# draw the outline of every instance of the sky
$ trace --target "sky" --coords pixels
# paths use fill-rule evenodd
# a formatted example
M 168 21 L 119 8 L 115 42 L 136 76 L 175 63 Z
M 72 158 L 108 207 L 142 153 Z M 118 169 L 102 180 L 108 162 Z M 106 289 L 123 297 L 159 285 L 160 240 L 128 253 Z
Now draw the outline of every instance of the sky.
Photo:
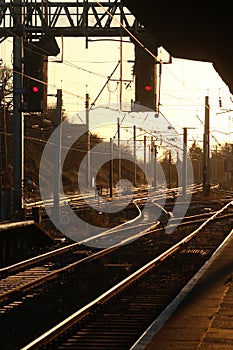
M 213 67 L 212 62 L 202 62 L 172 58 L 172 63 L 162 65 L 160 111 L 165 118 L 181 135 L 184 127 L 188 127 L 188 138 L 191 142 L 195 140 L 202 146 L 202 137 L 204 130 L 205 96 L 209 96 L 211 141 L 214 149 L 216 144 L 231 142 L 232 122 L 233 112 L 226 112 L 233 109 L 232 98 L 228 88 Z M 71 117 L 84 110 L 85 94 L 89 94 L 91 103 L 95 100 L 109 77 L 115 68 L 120 58 L 120 43 L 116 41 L 91 41 L 87 50 L 84 39 L 70 38 L 64 40 L 64 63 L 49 63 L 49 80 L 50 84 L 63 89 L 64 106 L 69 116 Z M 123 79 L 128 81 L 122 84 L 122 101 L 128 105 L 134 98 L 134 82 L 132 74 L 132 65 L 130 61 L 134 60 L 134 45 L 124 41 L 123 46 L 123 61 L 122 59 Z M 119 67 L 97 100 L 94 107 L 119 105 L 120 84 L 119 80 L 120 74 Z M 102 119 L 103 125 L 112 122 L 116 126 L 116 119 L 122 115 L 113 114 Z M 133 120 L 128 115 L 124 123 L 133 124 Z
M 188 128 L 188 138 L 189 142 L 197 141 L 202 147 L 202 138 L 204 127 L 205 96 L 209 95 L 210 113 L 211 148 L 226 142 L 231 143 L 233 108 L 232 97 L 228 88 L 214 69 L 211 62 L 202 62 L 172 58 L 171 63 L 162 64 L 160 111 L 163 117 L 164 122 L 172 125 L 179 135 L 182 135 L 184 126 Z M 113 105 L 119 110 L 120 84 L 119 80 L 120 72 L 119 66 L 109 82 L 103 90 L 108 78 L 116 67 L 120 58 L 120 43 L 118 38 L 99 38 L 91 39 L 86 50 L 84 38 L 64 38 L 62 43 L 61 38 L 56 38 L 62 52 L 56 57 L 49 57 L 48 86 L 48 94 L 55 94 L 57 89 L 62 89 L 63 95 L 63 107 L 68 118 L 73 121 L 85 122 L 84 114 L 85 96 L 88 92 L 90 99 L 90 104 L 97 100 L 93 109 L 97 110 L 104 105 L 106 109 Z M 122 68 L 123 72 L 122 97 L 123 103 L 129 105 L 131 100 L 134 100 L 134 80 L 132 74 L 132 69 L 134 57 L 134 46 L 126 37 L 122 45 Z M 97 124 L 112 125 L 110 129 L 98 127 L 98 133 L 105 132 L 99 136 L 112 137 L 116 134 L 117 118 L 124 118 L 124 128 L 135 123 L 134 116 L 115 112 L 105 113 L 90 116 L 90 123 L 93 128 L 97 119 Z M 12 51 L 12 43 L 10 39 L 6 39 L 0 46 L 0 57 L 7 66 L 11 65 Z M 152 129 L 157 127 L 158 120 L 148 118 L 148 133 Z M 55 104 L 55 97 L 49 97 L 49 104 Z M 143 115 L 137 123 L 144 123 L 145 119 Z M 123 134 L 126 138 L 128 134 Z

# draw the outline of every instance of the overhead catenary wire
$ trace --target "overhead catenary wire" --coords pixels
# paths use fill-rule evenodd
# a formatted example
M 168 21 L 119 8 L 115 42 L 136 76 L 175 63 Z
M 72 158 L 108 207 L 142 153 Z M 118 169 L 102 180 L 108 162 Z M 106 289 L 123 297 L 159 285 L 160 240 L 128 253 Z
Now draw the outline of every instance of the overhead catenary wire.
M 110 16 L 130 35 L 134 40 L 135 41 L 148 53 L 158 62 L 158 57 L 153 53 L 139 40 L 123 25 L 115 16 L 116 15 L 111 14 L 99 1 L 95 0 L 96 3 Z M 193 90 L 189 89 L 175 74 L 170 71 L 168 67 L 166 67 L 167 71 L 186 89 L 189 93 L 197 99 L 199 105 L 203 106 L 203 105 L 202 101 L 194 94 Z M 197 118 L 202 125 L 204 125 L 204 122 L 196 115 Z M 218 142 L 215 136 L 211 134 L 211 131 L 210 134 L 215 141 Z M 206 106 L 204 106 L 206 108 L 211 109 L 210 105 Z
M 148 49 L 148 47 L 147 49 L 143 43 L 142 43 L 119 21 L 106 9 L 105 9 L 103 5 L 96 1 L 98 4 L 100 6 L 121 26 L 124 30 L 126 30 L 129 35 L 141 46 L 151 55 L 156 59 L 158 58 Z M 106 78 L 108 76 L 106 75 L 100 74 L 86 69 L 75 65 L 72 63 L 68 61 L 64 61 L 64 65 L 65 64 L 74 68 L 82 70 L 85 72 Z M 69 93 L 72 95 L 74 94 L 67 90 L 65 91 L 68 95 Z M 9 31 L 10 34 L 16 36 L 15 34 Z M 172 75 L 178 80 L 179 80 L 174 74 Z M 46 54 L 48 53 L 45 49 L 44 52 Z M 81 97 L 79 95 L 75 95 L 79 98 Z M 56 87 L 55 85 L 51 85 L 49 86 Z M 28 47 L 27 50 L 30 50 Z M 32 45 L 33 47 L 33 44 Z M 35 46 L 36 48 L 36 45 Z
M 158 59 L 158 56 L 156 55 L 149 49 L 136 37 L 131 33 L 129 29 L 125 27 L 123 23 L 117 19 L 115 15 L 111 14 L 99 1 L 95 0 L 95 1 L 108 15 L 112 17 L 112 19 L 118 23 L 129 35 L 134 41 L 138 44 L 150 55 L 156 60 L 154 61 L 161 63 Z M 193 95 L 193 92 L 173 73 L 169 71 L 169 68 L 168 70 L 173 77 L 179 82 Z
M 149 49 L 145 47 L 145 45 L 138 40 L 130 31 L 130 30 L 123 25 L 115 16 L 116 15 L 111 14 L 101 3 L 95 0 L 98 5 L 110 16 L 128 33 L 138 44 L 142 47 L 151 55 L 156 59 L 158 58 L 149 50 Z M 192 93 L 192 90 L 188 89 L 174 73 L 170 72 L 175 78 L 176 80 L 180 81 L 180 82 L 186 89 Z M 96 74 L 94 72 L 86 71 L 92 74 Z M 78 67 L 76 68 L 78 69 L 82 69 L 84 68 Z M 9 30 L 9 32 L 12 36 L 12 34 Z M 168 71 L 170 70 L 167 67 Z M 70 64 L 69 62 L 66 64 Z M 68 93 L 68 91 L 65 92 Z
M 123 29 L 127 31 L 130 36 L 134 38 L 138 43 L 139 44 L 150 54 L 152 54 L 155 59 L 157 57 L 152 53 L 141 43 L 139 41 L 128 29 L 124 27 L 124 25 L 117 20 L 114 15 L 112 15 L 109 11 L 105 9 L 101 3 L 97 1 L 96 1 L 100 7 L 101 7 L 108 12 L 107 13 L 119 23 Z M 77 97 L 83 100 L 84 98 L 84 97 L 77 95 L 79 94 L 74 94 L 73 92 L 66 90 L 64 90 L 65 94 L 71 94 L 69 95 Z M 180 81 L 182 85 L 186 88 L 186 86 L 178 79 L 176 75 L 173 74 L 173 75 L 175 78 L 175 79 Z M 69 65 L 73 67 L 73 64 L 68 61 L 63 63 Z M 56 86 L 52 84 L 50 84 L 48 85 L 56 89 Z M 83 69 L 79 67 L 75 67 L 75 65 L 74 64 L 74 68 L 81 69 Z M 89 73 L 94 74 L 96 73 L 91 72 L 87 70 L 86 70 Z M 203 123 L 199 117 L 199 121 Z M 187 88 L 187 90 L 191 91 L 191 90 Z
M 102 78 L 108 78 L 108 76 L 104 74 L 102 74 L 95 72 L 92 71 L 76 65 L 68 61 L 64 60 L 63 59 L 63 63 L 66 65 L 76 69 L 81 70 L 89 74 L 92 74 L 98 76 Z M 68 90 L 64 90 L 63 88 L 63 92 L 64 92 L 67 94 L 74 96 L 83 100 L 85 97 L 78 94 L 76 94 Z M 34 81 L 45 84 L 46 85 L 53 88 L 59 88 L 54 84 L 50 84 L 40 80 L 33 78 Z M 36 45 L 32 43 L 31 44 L 31 48 L 27 47 L 26 50 L 28 50 L 32 52 L 35 52 L 32 47 L 34 46 L 36 50 L 37 49 Z M 25 73 L 20 73 L 21 75 L 32 79 L 32 77 L 29 76 L 24 74 Z M 43 51 L 44 51 L 44 55 L 48 54 L 49 53 L 45 50 L 40 49 Z M 43 53 L 37 52 L 38 55 L 42 55 L 43 57 Z M 13 72 L 17 74 L 19 74 L 19 72 L 15 71 L 12 69 Z M 14 35 L 12 36 L 19 37 L 13 33 L 10 34 Z M 55 59 L 54 62 L 56 62 Z

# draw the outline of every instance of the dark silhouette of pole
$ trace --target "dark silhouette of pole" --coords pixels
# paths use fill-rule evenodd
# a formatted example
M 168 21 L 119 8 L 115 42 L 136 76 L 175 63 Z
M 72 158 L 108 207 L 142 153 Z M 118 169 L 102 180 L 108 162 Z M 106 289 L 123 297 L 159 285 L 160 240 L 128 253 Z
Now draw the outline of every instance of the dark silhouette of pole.
M 118 142 L 118 181 L 122 180 L 121 179 L 121 150 L 120 146 L 121 148 L 120 135 L 120 118 L 118 118 L 117 121 L 117 126 Z
M 187 129 L 185 126 L 183 129 L 183 154 L 182 171 L 182 192 L 183 196 L 186 196 L 187 180 Z
M 57 90 L 57 105 L 56 112 L 57 116 L 56 123 L 56 133 L 55 138 L 56 136 L 55 155 L 55 169 L 54 186 L 54 190 L 53 211 L 53 218 L 55 222 L 58 222 L 59 218 L 60 210 L 59 211 L 60 201 L 60 194 L 61 172 L 61 135 L 62 129 L 61 131 L 62 113 L 62 90 Z
M 157 187 L 157 146 L 155 145 L 153 146 L 154 154 L 154 188 L 156 191 Z
M 147 176 L 147 148 L 146 135 L 144 135 L 144 172 L 146 178 Z
M 154 168 L 153 157 L 154 145 L 153 136 L 151 136 L 150 149 L 149 156 L 150 172 L 150 177 L 152 185 L 153 188 L 154 186 Z
M 209 160 L 209 97 L 205 95 L 205 121 L 204 126 L 203 145 L 203 194 L 208 197 L 210 190 L 210 179 Z
M 91 179 L 90 162 L 90 156 L 91 140 L 89 120 L 89 95 L 87 92 L 86 97 L 85 105 L 86 111 L 86 119 L 87 137 L 87 147 L 86 172 L 86 184 L 87 190 L 90 190 L 91 184 Z
M 0 220 L 2 220 L 2 210 L 3 206 L 2 199 L 2 176 L 7 173 L 7 152 L 6 127 L 6 107 L 5 94 L 6 80 L 5 75 L 2 82 L 0 101 L 2 100 L 3 102 L 3 116 L 2 123 L 1 127 L 4 133 L 0 135 L 1 142 L 0 143 L 1 156 L 0 163 L 1 168 L 0 169 Z
M 24 129 L 23 114 L 21 110 L 22 91 L 20 91 L 22 88 L 22 59 L 23 41 L 23 37 L 18 36 L 14 36 L 13 39 L 13 111 L 14 115 L 13 132 L 13 165 L 14 167 L 13 172 L 14 186 L 13 184 L 14 191 L 13 195 L 14 199 L 14 211 L 20 219 L 24 218 L 23 207 L 23 187 L 22 189 L 24 178 Z M 15 3 L 16 6 L 14 10 L 14 15 L 15 13 L 17 23 L 19 27 L 22 21 L 22 0 L 16 0 Z
M 134 186 L 138 185 L 137 184 L 137 174 L 136 159 L 136 127 L 134 124 L 133 129 L 133 150 L 134 166 Z
M 86 99 L 85 103 L 86 113 L 86 120 L 87 138 L 87 147 L 86 164 L 86 184 L 87 190 L 90 190 L 91 185 L 91 181 L 90 176 L 91 178 L 90 171 L 90 139 L 89 114 L 89 95 L 90 94 L 86 93 Z
M 169 150 L 168 165 L 168 187 L 170 190 L 171 186 L 171 150 Z
M 111 137 L 110 139 L 110 153 L 109 170 L 109 182 L 110 194 L 110 198 L 112 198 L 113 194 L 113 142 Z

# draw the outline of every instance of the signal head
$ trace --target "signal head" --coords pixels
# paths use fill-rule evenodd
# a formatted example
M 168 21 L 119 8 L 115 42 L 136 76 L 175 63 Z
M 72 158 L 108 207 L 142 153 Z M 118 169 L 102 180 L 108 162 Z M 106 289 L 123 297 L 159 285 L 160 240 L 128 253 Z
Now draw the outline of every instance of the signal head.
M 144 89 L 146 89 L 144 90 L 148 92 L 152 90 L 152 86 L 150 85 L 145 85 Z
M 32 93 L 36 93 L 35 94 L 39 92 L 40 90 L 39 86 L 37 85 L 33 85 L 31 88 Z

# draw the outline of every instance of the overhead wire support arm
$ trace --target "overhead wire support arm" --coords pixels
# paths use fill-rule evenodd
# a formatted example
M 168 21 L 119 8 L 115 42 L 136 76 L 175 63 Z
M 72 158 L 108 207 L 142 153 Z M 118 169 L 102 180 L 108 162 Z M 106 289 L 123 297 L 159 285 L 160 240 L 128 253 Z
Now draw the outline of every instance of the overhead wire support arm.
M 91 104 L 90 110 L 91 108 L 92 110 L 92 108 L 95 104 L 101 94 L 107 85 L 108 83 L 111 79 L 111 78 L 117 69 L 120 63 L 120 62 L 119 60 L 116 66 L 109 77 L 108 78 L 104 85 L 95 99 Z

